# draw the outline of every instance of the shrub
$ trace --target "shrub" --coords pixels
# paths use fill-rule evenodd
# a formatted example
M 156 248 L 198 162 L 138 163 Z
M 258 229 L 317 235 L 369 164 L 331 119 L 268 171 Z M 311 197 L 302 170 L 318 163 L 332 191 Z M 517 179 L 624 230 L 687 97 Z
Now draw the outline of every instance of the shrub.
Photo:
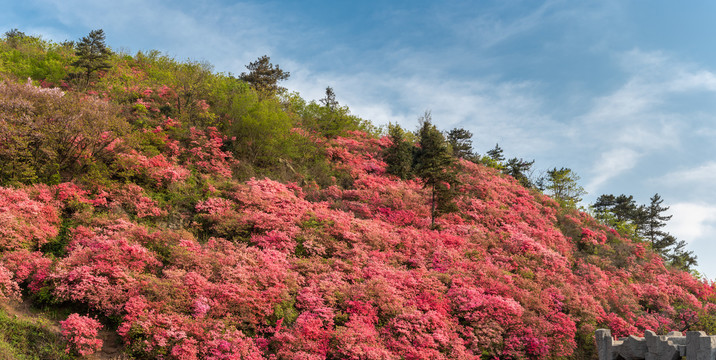
M 62 330 L 62 334 L 69 344 L 66 350 L 67 353 L 75 353 L 84 356 L 92 354 L 101 349 L 103 344 L 102 340 L 97 338 L 98 334 L 98 330 L 102 328 L 100 322 L 90 317 L 78 315 L 77 313 L 73 313 L 65 320 L 60 322 Z

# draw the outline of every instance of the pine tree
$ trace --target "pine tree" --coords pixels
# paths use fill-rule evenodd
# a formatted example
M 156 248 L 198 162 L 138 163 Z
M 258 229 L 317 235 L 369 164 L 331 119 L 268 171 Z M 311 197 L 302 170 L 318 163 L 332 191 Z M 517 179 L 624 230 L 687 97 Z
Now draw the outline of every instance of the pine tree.
M 4 33 L 5 40 L 10 47 L 17 49 L 20 44 L 23 40 L 27 38 L 27 36 L 24 32 L 20 31 L 16 28 L 14 28 Z
M 96 71 L 105 70 L 111 68 L 109 61 L 111 54 L 111 50 L 105 45 L 105 35 L 102 29 L 90 31 L 88 36 L 82 38 L 80 42 L 76 44 L 76 49 L 75 54 L 78 58 L 71 65 L 85 69 L 84 74 L 86 85 L 90 83 L 91 77 Z
M 412 171 L 413 159 L 413 150 L 414 146 L 407 140 L 405 131 L 397 124 L 388 124 L 388 130 L 389 136 L 392 142 L 391 146 L 385 149 L 384 154 L 384 159 L 388 166 L 386 170 L 389 174 L 395 175 L 403 179 L 410 179 L 413 175 Z
M 456 184 L 456 175 L 453 167 L 455 161 L 451 154 L 448 146 L 443 135 L 432 123 L 430 112 L 426 112 L 420 120 L 420 129 L 418 130 L 419 146 L 416 151 L 414 158 L 414 168 L 416 175 L 424 180 L 424 186 L 431 188 L 431 223 L 433 227 L 436 213 L 437 212 L 448 212 L 453 210 L 454 185 Z
M 686 271 L 689 271 L 693 266 L 697 265 L 697 261 L 696 257 L 693 253 L 693 251 L 685 251 L 686 241 L 681 240 L 676 242 L 673 249 L 670 252 L 667 257 L 671 265 Z
M 496 143 L 495 147 L 491 150 L 488 151 L 487 154 L 490 158 L 499 163 L 505 160 L 505 158 L 503 154 L 504 150 L 498 146 L 500 145 Z
M 452 154 L 455 158 L 469 160 L 467 161 L 477 162 L 480 158 L 474 154 L 471 137 L 474 135 L 469 131 L 462 128 L 454 128 L 447 133 L 447 140 L 452 150 Z
M 335 93 L 332 87 L 328 86 L 325 91 L 325 98 L 324 98 L 319 101 L 331 111 L 335 111 L 339 106 Z
M 528 162 L 523 159 L 511 158 L 505 163 L 503 173 L 511 176 L 517 180 L 523 186 L 528 188 L 530 187 L 534 187 L 534 185 L 528 176 L 532 166 L 534 164 L 534 160 Z
M 663 201 L 658 193 L 650 198 L 650 204 L 645 209 L 645 218 L 644 227 L 641 232 L 641 234 L 646 240 L 650 241 L 654 250 L 661 253 L 668 247 L 672 246 L 676 242 L 676 238 L 671 239 L 667 238 L 668 234 L 661 230 L 672 217 L 671 215 L 662 215 L 670 208 L 662 206 Z
M 552 170 L 548 170 L 545 189 L 548 190 L 549 194 L 563 206 L 573 208 L 582 200 L 581 196 L 586 194 L 586 192 L 578 183 L 580 177 L 568 168 L 563 168 L 559 169 L 553 168 Z
M 243 73 L 240 75 L 240 79 L 250 84 L 259 94 L 259 98 L 266 98 L 274 96 L 279 91 L 285 90 L 285 88 L 278 86 L 278 82 L 289 78 L 290 74 L 291 73 L 281 70 L 278 65 L 273 65 L 270 61 L 270 57 L 265 55 L 246 66 L 250 73 Z
M 603 223 L 620 231 L 620 233 L 633 237 L 638 236 L 644 225 L 645 217 L 645 206 L 636 204 L 633 196 L 622 194 L 616 197 L 611 194 L 602 194 L 592 206 L 595 212 L 595 217 Z
M 679 241 L 672 235 L 662 230 L 666 223 L 672 216 L 663 214 L 670 208 L 662 206 L 663 201 L 657 192 L 650 200 L 649 205 L 637 205 L 631 195 L 627 196 L 623 194 L 616 197 L 612 195 L 601 195 L 592 207 L 597 218 L 607 225 L 619 230 L 622 234 L 626 234 L 636 240 L 649 242 L 652 249 L 673 266 L 686 270 L 696 264 L 696 258 L 691 251 L 683 250 L 686 244 L 683 240 Z

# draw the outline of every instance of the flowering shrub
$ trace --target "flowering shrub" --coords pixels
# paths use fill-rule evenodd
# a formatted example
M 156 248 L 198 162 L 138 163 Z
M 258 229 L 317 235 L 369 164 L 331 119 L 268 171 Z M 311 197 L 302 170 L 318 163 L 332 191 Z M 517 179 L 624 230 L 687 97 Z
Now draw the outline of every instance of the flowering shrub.
M 124 169 L 135 171 L 154 181 L 157 187 L 165 187 L 170 184 L 184 180 L 190 175 L 190 171 L 168 160 L 162 154 L 149 158 L 135 151 L 128 154 L 120 154 L 119 162 Z
M 418 180 L 402 181 L 386 174 L 381 155 L 388 141 L 349 131 L 344 138 L 312 139 L 325 145 L 334 167 L 348 177 L 322 189 L 309 181 L 305 188 L 265 178 L 239 182 L 232 179 L 233 155 L 224 149 L 226 138 L 216 128 L 185 128 L 169 114 L 180 100 L 174 88 L 152 85 L 149 75 L 126 64 L 107 76 L 130 76 L 125 88 L 102 89 L 132 106 L 131 113 L 149 150 L 132 147 L 132 139 L 110 146 L 116 177 L 97 183 L 74 182 L 0 189 L 0 298 L 16 297 L 21 289 L 36 297 L 50 296 L 115 320 L 129 356 L 140 358 L 191 359 L 477 359 L 481 358 L 559 359 L 590 352 L 594 329 L 609 326 L 615 335 L 637 334 L 648 328 L 662 332 L 705 324 L 716 314 L 714 286 L 668 266 L 648 248 L 602 226 L 586 214 L 561 209 L 557 202 L 528 190 L 493 169 L 463 161 L 455 203 L 460 212 L 439 216 L 431 228 L 430 194 Z M 61 324 L 74 352 L 82 356 L 98 349 L 96 320 L 74 314 Z M 190 105 L 207 114 L 216 105 L 196 98 Z M 51 240 L 63 248 L 51 252 L 42 246 Z
M 231 177 L 231 168 L 236 162 L 233 158 L 232 154 L 221 149 L 226 138 L 218 132 L 216 128 L 210 127 L 205 131 L 199 130 L 195 128 L 190 128 L 190 142 L 187 148 L 188 155 L 187 164 L 202 173 L 222 176 L 227 177 Z
M 19 287 L 17 283 L 13 280 L 13 274 L 9 270 L 2 266 L 0 266 L 0 300 L 15 299 L 19 299 L 20 295 Z
M 84 356 L 92 354 L 101 349 L 103 344 L 102 340 L 97 338 L 99 329 L 103 327 L 97 320 L 89 317 L 80 315 L 73 313 L 65 320 L 60 322 L 63 337 L 68 341 L 69 345 L 66 351 L 78 354 Z
M 57 235 L 59 230 L 59 218 L 58 209 L 47 199 L 33 198 L 28 190 L 6 188 L 0 187 L 0 250 L 31 249 L 35 249 Z

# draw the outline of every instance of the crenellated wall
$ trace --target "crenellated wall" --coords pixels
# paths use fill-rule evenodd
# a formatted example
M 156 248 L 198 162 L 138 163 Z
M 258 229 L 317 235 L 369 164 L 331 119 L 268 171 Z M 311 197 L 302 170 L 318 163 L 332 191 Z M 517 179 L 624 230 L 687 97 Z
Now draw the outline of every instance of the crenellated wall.
M 600 360 L 678 360 L 685 356 L 687 360 L 716 360 L 716 336 L 710 336 L 703 332 L 689 331 L 684 335 L 680 332 L 671 332 L 665 335 L 657 335 L 651 331 L 646 331 L 643 337 L 631 336 L 614 340 L 609 329 L 599 329 L 594 332 Z

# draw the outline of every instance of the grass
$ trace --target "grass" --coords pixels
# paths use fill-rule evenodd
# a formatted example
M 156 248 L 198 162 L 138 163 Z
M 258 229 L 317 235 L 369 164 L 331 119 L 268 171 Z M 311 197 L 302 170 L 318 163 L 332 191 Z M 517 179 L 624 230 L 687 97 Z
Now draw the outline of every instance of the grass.
M 4 309 L 0 309 L 0 360 L 10 359 L 25 360 L 39 360 L 50 359 L 54 360 L 71 359 L 72 357 L 65 353 L 66 343 L 58 332 L 52 329 L 51 321 L 42 318 L 36 319 L 20 316 L 8 314 Z

